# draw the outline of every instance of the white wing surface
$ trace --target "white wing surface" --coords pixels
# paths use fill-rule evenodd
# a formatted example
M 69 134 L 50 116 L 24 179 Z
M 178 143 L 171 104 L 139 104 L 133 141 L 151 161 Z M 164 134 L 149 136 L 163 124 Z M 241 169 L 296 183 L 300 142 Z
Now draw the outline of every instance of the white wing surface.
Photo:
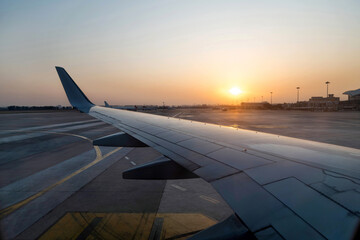
M 132 169 L 124 173 L 126 178 L 159 179 L 201 177 L 215 188 L 234 211 L 234 216 L 192 237 L 192 239 L 350 239 L 359 237 L 358 229 L 360 212 L 360 150 L 351 148 L 246 130 L 137 112 L 95 106 L 86 97 L 63 68 L 56 67 L 70 103 L 79 110 L 116 127 L 124 132 L 116 136 L 110 136 L 105 142 L 118 146 L 150 146 L 164 155 L 159 161 Z

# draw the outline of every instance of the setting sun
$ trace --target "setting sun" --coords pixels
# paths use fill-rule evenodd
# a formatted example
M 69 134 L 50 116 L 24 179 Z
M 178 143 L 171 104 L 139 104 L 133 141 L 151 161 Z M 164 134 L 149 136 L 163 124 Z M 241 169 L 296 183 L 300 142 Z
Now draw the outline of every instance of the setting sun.
M 229 91 L 232 95 L 236 95 L 234 96 L 241 94 L 239 93 L 243 93 L 242 92 L 239 88 L 235 87 L 231 88 Z

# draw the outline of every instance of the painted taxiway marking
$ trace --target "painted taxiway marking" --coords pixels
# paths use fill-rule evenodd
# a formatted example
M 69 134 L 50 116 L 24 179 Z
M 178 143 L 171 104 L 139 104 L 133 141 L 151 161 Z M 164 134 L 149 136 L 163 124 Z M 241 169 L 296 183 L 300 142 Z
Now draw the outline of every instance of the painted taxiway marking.
M 136 166 L 136 163 L 132 161 L 130 161 L 131 164 L 135 166 Z
M 100 148 L 98 146 L 94 146 L 94 148 L 96 152 L 96 157 L 94 161 L 81 168 L 74 172 L 57 182 L 40 191 L 37 193 L 22 201 L 6 208 L 1 210 L 0 211 L 0 219 L 8 215 L 14 211 L 25 205 L 31 201 L 41 196 L 50 190 L 59 185 L 65 182 L 80 173 L 84 171 L 113 154 L 123 148 L 120 148 L 122 147 L 117 148 L 103 156 L 102 155 Z
M 199 196 L 199 197 L 214 204 L 218 204 L 219 202 L 219 201 L 213 198 L 202 195 Z
M 186 191 L 187 189 L 182 187 L 175 184 L 172 184 L 171 186 L 177 189 L 182 191 Z
M 70 125 L 73 125 L 87 123 L 100 121 L 96 119 L 94 119 L 92 120 L 80 121 L 57 124 L 47 125 L 44 126 L 30 127 L 18 129 L 8 130 L 2 130 L 2 132 L 16 132 L 21 131 L 36 130 L 49 128 L 62 127 Z
M 125 156 L 125 159 L 128 160 L 129 160 L 129 157 Z
M 176 113 L 176 114 L 172 116 L 174 118 L 182 114 L 182 112 L 178 112 L 180 113 Z
M 45 136 L 48 133 L 47 130 L 42 131 L 42 130 L 37 131 L 29 130 L 18 130 L 15 132 L 24 133 L 24 134 L 6 137 L 0 138 L 0 144 L 9 143 L 11 142 L 24 140 L 39 137 Z M 72 130 L 82 129 L 85 128 L 92 127 L 105 124 L 102 122 L 97 122 L 95 123 L 91 123 L 66 127 L 59 129 L 52 129 L 49 131 L 58 133 L 63 132 L 68 132 Z
M 61 218 L 42 235 L 38 238 L 39 240 L 56 239 L 60 238 L 65 239 L 135 239 L 139 240 L 158 239 L 162 240 L 167 239 L 182 239 L 187 238 L 202 230 L 207 228 L 217 223 L 216 221 L 202 214 L 196 213 L 119 213 L 68 212 Z M 153 235 L 153 230 L 156 230 L 156 236 Z M 161 224 L 156 224 L 156 222 Z M 156 228 L 154 229 L 155 224 Z
M 102 155 L 102 153 L 99 147 L 94 145 L 94 149 L 96 153 L 96 157 L 94 161 L 91 162 L 85 166 L 77 170 L 59 181 L 51 185 L 31 196 L 21 201 L 6 208 L 0 210 L 0 219 L 1 219 L 18 209 L 23 206 L 35 199 L 41 196 L 45 193 L 57 186 L 65 182 L 80 173 L 84 171 L 113 154 L 123 148 L 120 148 L 122 147 L 117 148 L 110 152 L 104 155 Z M 88 138 L 83 136 L 74 134 L 66 133 L 61 133 L 46 131 L 46 132 L 55 134 L 59 134 L 73 136 L 81 138 L 87 140 L 91 142 L 91 139 Z

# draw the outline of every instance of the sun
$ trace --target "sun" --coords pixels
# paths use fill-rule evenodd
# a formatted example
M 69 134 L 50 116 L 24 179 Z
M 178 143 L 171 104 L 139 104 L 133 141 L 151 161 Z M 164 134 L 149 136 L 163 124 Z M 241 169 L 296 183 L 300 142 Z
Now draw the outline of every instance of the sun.
M 240 88 L 234 87 L 230 89 L 229 90 L 229 91 L 232 95 L 236 96 L 240 94 L 241 93 L 243 92 L 239 89 Z

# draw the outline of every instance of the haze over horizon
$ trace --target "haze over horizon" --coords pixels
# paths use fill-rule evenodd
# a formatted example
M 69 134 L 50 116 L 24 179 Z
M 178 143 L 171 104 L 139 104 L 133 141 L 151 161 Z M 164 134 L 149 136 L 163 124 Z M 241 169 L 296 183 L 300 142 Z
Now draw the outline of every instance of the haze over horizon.
M 330 81 L 329 91 L 342 99 L 347 99 L 343 92 L 360 88 L 360 1 L 310 0 L 296 1 L 276 0 L 272 1 L 113 1 L 98 1 L 0 1 L 0 106 L 17 105 L 69 105 L 54 66 L 63 66 L 93 103 L 102 104 L 105 99 L 111 104 L 148 104 L 161 105 L 163 101 L 168 105 L 193 104 L 232 104 L 236 99 L 228 91 L 235 86 L 242 90 L 235 101 L 260 101 L 262 95 L 265 102 L 270 100 L 270 92 L 273 92 L 273 103 L 296 102 L 296 87 L 300 87 L 300 100 L 307 100 L 312 96 L 326 96 L 326 81 Z

